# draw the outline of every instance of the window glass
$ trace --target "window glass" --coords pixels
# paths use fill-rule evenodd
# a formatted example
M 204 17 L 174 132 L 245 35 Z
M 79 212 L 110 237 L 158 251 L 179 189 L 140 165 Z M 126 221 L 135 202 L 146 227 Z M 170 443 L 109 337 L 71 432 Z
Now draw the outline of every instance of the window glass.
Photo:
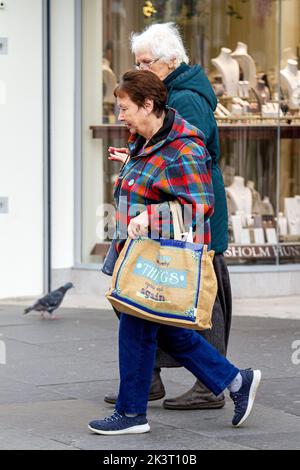
M 192 65 L 201 64 L 210 80 L 218 99 L 218 105 L 215 113 L 220 133 L 220 163 L 225 183 L 229 214 L 229 248 L 226 254 L 229 264 L 242 265 L 300 262 L 296 254 L 300 235 L 294 234 L 287 213 L 298 207 L 296 202 L 286 201 L 300 194 L 298 80 L 291 92 L 296 104 L 289 102 L 289 90 L 282 80 L 282 71 L 292 59 L 295 70 L 298 66 L 300 42 L 298 21 L 300 10 L 300 0 L 181 0 L 82 0 L 83 44 L 82 96 L 83 108 L 82 131 L 83 135 L 82 162 L 83 173 L 82 198 L 82 260 L 84 264 L 101 262 L 108 244 L 105 240 L 105 221 L 99 209 L 101 204 L 112 202 L 113 185 L 120 165 L 107 159 L 107 146 L 125 146 L 127 133 L 117 120 L 118 113 L 113 95 L 113 90 L 121 75 L 133 66 L 135 60 L 130 51 L 129 37 L 132 32 L 139 32 L 152 23 L 172 21 L 178 25 Z M 288 243 L 293 250 L 282 251 Z M 280 40 L 283 47 L 279 51 Z

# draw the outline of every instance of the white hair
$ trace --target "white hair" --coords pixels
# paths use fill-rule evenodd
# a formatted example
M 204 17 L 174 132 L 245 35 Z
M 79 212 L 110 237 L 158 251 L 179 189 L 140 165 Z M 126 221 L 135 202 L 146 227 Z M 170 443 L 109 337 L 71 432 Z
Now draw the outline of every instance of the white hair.
M 176 59 L 176 67 L 180 66 L 181 62 L 189 63 L 189 59 L 183 44 L 183 42 L 179 32 L 175 24 L 171 22 L 166 23 L 149 25 L 142 33 L 132 33 L 130 38 L 131 42 L 131 47 L 133 54 L 140 53 L 150 52 L 153 57 L 162 59 L 162 61 L 168 63 L 171 59 Z

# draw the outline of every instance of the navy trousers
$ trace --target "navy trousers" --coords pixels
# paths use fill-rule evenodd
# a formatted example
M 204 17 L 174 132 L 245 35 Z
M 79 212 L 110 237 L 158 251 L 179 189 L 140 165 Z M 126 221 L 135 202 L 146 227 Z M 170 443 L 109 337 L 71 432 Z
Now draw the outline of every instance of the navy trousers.
M 158 333 L 164 346 L 164 350 L 180 364 L 191 372 L 217 396 L 224 391 L 240 371 L 232 364 L 201 336 L 192 330 L 162 325 L 121 313 L 119 325 L 119 358 L 120 386 L 116 410 L 120 413 L 129 413 L 146 414 L 149 393 L 156 354 Z

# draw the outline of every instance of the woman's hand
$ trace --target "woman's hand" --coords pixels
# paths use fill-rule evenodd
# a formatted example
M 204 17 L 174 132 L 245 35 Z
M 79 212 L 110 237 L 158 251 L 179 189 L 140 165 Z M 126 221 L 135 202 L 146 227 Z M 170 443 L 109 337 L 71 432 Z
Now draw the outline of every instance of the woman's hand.
M 109 155 L 108 159 L 112 161 L 117 161 L 123 163 L 125 162 L 129 154 L 129 150 L 126 148 L 119 148 L 109 147 L 108 149 Z
M 130 223 L 128 227 L 128 234 L 131 239 L 135 239 L 139 237 L 145 237 L 149 234 L 148 233 L 149 220 L 147 211 L 144 211 L 139 215 L 132 219 L 131 219 Z

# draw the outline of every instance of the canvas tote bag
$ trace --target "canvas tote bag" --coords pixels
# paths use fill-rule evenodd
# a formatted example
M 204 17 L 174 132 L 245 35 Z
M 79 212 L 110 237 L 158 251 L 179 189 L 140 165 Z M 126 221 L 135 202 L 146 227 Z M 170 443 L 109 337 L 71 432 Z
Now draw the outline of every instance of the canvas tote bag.
M 182 240 L 182 233 L 184 229 L 181 207 L 178 202 L 170 202 L 174 231 L 174 239 L 164 239 L 154 240 L 147 238 L 133 239 L 127 239 L 116 263 L 112 278 L 112 284 L 106 296 L 109 301 L 118 311 L 158 323 L 199 330 L 210 329 L 212 312 L 217 292 L 217 281 L 213 265 L 214 251 L 208 251 L 207 245 L 197 244 Z

